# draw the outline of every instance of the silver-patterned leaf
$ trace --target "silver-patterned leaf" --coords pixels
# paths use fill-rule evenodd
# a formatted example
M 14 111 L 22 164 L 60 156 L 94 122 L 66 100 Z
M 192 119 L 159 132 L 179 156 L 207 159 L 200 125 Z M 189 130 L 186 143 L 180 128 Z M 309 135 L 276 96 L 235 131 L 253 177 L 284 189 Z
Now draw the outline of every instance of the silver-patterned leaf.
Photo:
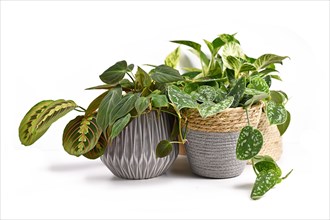
M 263 144 L 263 137 L 261 132 L 257 129 L 255 129 L 251 126 L 245 126 L 240 132 L 240 134 L 237 143 L 236 151 L 236 155 L 237 159 L 242 160 L 248 160 L 257 155 L 261 149 Z
M 180 110 L 183 108 L 196 108 L 197 106 L 197 102 L 194 100 L 193 100 L 191 96 L 178 88 L 177 86 L 172 85 L 168 87 L 168 95 L 171 102 L 175 105 L 178 110 Z
M 257 77 L 255 78 L 253 78 L 250 82 L 247 88 L 248 88 L 260 91 L 265 93 L 269 93 L 269 87 L 267 83 L 263 78 Z
M 220 103 L 215 103 L 210 101 L 202 103 L 199 107 L 198 110 L 202 118 L 206 118 L 210 116 L 214 115 L 230 107 L 234 100 L 234 97 L 230 96 L 228 97 L 222 101 L 218 102 Z
M 258 175 L 253 187 L 251 194 L 251 198 L 254 200 L 260 199 L 264 194 L 274 187 L 277 183 L 279 178 L 275 170 L 269 170 L 266 172 L 262 172 Z
M 203 85 L 199 87 L 198 86 L 196 97 L 197 101 L 203 102 L 212 101 L 214 100 L 216 96 L 216 92 L 215 88 L 207 85 Z
M 267 103 L 266 110 L 267 117 L 270 123 L 270 124 L 274 124 L 277 125 L 282 124 L 286 121 L 287 117 L 287 112 L 283 104 L 278 104 L 271 100 Z

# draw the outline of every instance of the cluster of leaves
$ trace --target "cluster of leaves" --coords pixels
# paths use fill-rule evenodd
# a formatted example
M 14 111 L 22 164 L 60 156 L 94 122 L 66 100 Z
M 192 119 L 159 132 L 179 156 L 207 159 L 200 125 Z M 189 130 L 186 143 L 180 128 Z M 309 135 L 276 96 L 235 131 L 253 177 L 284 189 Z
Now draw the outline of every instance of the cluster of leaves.
M 270 90 L 272 79 L 281 80 L 274 65 L 279 64 L 288 57 L 271 54 L 265 54 L 257 58 L 250 57 L 243 53 L 239 42 L 234 35 L 221 34 L 211 42 L 204 40 L 210 52 L 208 55 L 202 51 L 200 44 L 190 41 L 174 41 L 172 42 L 190 47 L 191 51 L 198 56 L 200 63 L 200 68 L 192 67 L 183 67 L 186 72 L 182 75 L 183 79 L 179 82 L 173 83 L 168 86 L 168 96 L 179 118 L 187 121 L 186 117 L 189 109 L 196 109 L 203 119 L 223 111 L 228 108 L 242 107 L 247 110 L 253 105 L 262 101 L 265 105 L 264 110 L 271 125 L 277 125 L 281 135 L 285 132 L 290 122 L 290 115 L 284 106 L 288 99 L 287 95 L 282 91 L 274 91 Z M 263 138 L 262 134 L 258 129 L 254 128 L 248 123 L 241 131 L 237 142 L 236 155 L 239 160 L 270 160 L 268 156 L 263 157 L 257 156 L 263 145 Z M 274 186 L 265 183 L 263 175 L 267 176 L 272 174 L 273 170 L 262 169 L 262 172 L 257 173 L 257 180 L 251 197 L 254 199 L 260 198 L 261 194 L 260 187 L 267 191 Z M 163 83 L 169 83 L 172 74 L 162 77 Z M 265 163 L 257 162 L 254 166 L 258 165 L 255 170 L 261 169 Z M 185 143 L 185 137 L 181 136 L 181 138 Z M 246 115 L 249 122 L 247 111 Z

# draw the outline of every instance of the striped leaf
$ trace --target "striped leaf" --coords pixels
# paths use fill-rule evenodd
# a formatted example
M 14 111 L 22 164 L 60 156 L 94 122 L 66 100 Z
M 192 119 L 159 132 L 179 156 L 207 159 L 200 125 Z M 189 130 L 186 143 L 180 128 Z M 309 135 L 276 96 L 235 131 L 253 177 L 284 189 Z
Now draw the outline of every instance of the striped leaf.
M 85 157 L 89 159 L 96 159 L 104 154 L 105 150 L 107 146 L 107 141 L 104 135 L 105 134 L 102 134 L 99 139 L 97 143 L 93 149 L 82 155 Z
M 261 56 L 254 62 L 254 66 L 255 66 L 257 70 L 260 70 L 264 68 L 267 68 L 269 65 L 277 63 L 282 64 L 282 61 L 287 58 L 289 57 L 285 56 L 280 56 L 273 54 L 265 54 Z
M 19 137 L 22 144 L 26 146 L 32 145 L 36 141 L 46 132 L 53 122 L 54 122 L 65 115 L 72 110 L 77 106 L 75 102 L 71 100 L 66 101 L 66 100 L 61 99 L 56 101 L 48 100 L 42 101 L 33 106 L 25 116 L 22 120 L 19 127 Z
M 87 117 L 83 116 L 78 116 L 74 119 L 69 122 L 65 128 L 63 134 L 63 146 L 66 152 L 72 155 L 79 156 L 84 154 L 88 152 L 94 148 L 98 142 L 102 131 L 96 123 L 96 119 L 95 115 Z

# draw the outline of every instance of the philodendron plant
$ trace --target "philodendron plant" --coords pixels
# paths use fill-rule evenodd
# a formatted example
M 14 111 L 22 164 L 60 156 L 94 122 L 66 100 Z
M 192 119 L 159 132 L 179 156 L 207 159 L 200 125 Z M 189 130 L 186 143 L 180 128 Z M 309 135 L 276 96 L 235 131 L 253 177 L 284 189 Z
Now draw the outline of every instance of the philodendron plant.
M 169 73 L 175 70 L 168 66 L 174 67 L 179 59 L 174 56 L 179 51 L 174 51 L 165 60 L 166 65 L 161 65 L 154 68 L 148 73 L 138 66 L 133 74 L 134 64 L 128 65 L 126 61 L 121 61 L 116 63 L 101 74 L 100 79 L 106 84 L 89 88 L 87 89 L 105 89 L 106 91 L 94 99 L 86 109 L 79 106 L 72 100 L 45 100 L 38 103 L 32 107 L 22 120 L 19 127 L 19 137 L 22 144 L 26 146 L 32 145 L 36 141 L 43 135 L 54 122 L 72 110 L 84 113 L 71 120 L 66 126 L 63 133 L 63 146 L 65 151 L 71 155 L 80 156 L 82 155 L 89 159 L 95 159 L 101 156 L 110 142 L 135 118 L 154 110 L 159 112 L 161 111 L 176 115 L 170 104 L 164 89 L 166 84 L 159 82 L 164 72 Z M 171 150 L 172 144 L 177 137 L 174 137 L 172 142 L 165 140 L 160 142 L 159 146 L 168 146 L 163 149 Z M 177 79 L 181 79 L 180 75 Z M 124 78 L 126 75 L 128 79 Z M 160 154 L 164 152 L 159 151 Z
M 186 72 L 182 74 L 183 79 L 179 82 L 170 84 L 167 89 L 169 99 L 179 118 L 179 122 L 188 123 L 187 116 L 189 109 L 196 109 L 203 119 L 223 111 L 228 108 L 243 107 L 246 111 L 246 115 L 248 123 L 240 132 L 237 143 L 236 150 L 236 157 L 240 160 L 251 160 L 255 172 L 257 176 L 251 195 L 251 199 L 258 199 L 288 175 L 281 177 L 282 171 L 274 160 L 268 156 L 257 156 L 263 145 L 263 135 L 258 129 L 251 126 L 249 122 L 248 113 L 247 109 L 253 105 L 261 102 L 265 105 L 265 109 L 269 122 L 278 126 L 280 133 L 283 134 L 289 125 L 290 119 L 290 115 L 284 106 L 288 98 L 284 92 L 280 91 L 271 91 L 270 88 L 272 79 L 281 80 L 274 65 L 279 64 L 288 57 L 271 54 L 265 54 L 257 58 L 253 58 L 246 55 L 242 50 L 239 42 L 234 35 L 226 34 L 220 35 L 211 42 L 204 40 L 210 52 L 208 55 L 201 50 L 201 45 L 195 42 L 189 41 L 174 41 L 172 42 L 190 47 L 192 52 L 197 55 L 200 61 L 200 68 L 190 67 L 183 67 Z M 160 82 L 170 82 L 172 74 L 168 73 Z M 182 142 L 186 141 L 184 135 L 180 135 Z M 180 123 L 179 128 L 183 127 Z

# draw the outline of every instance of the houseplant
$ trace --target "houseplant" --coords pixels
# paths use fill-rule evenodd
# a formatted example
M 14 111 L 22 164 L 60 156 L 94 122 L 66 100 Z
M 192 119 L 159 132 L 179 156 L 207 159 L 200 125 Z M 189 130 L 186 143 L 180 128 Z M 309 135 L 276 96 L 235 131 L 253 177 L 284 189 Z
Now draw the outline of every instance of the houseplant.
M 107 90 L 91 102 L 87 109 L 81 107 L 71 100 L 44 100 L 32 107 L 22 120 L 19 127 L 19 137 L 23 145 L 28 146 L 32 144 L 42 136 L 54 122 L 72 110 L 76 110 L 83 113 L 68 123 L 63 131 L 63 147 L 66 152 L 75 156 L 83 156 L 89 159 L 95 159 L 101 156 L 103 163 L 117 176 L 129 179 L 141 179 L 154 177 L 160 175 L 166 171 L 174 161 L 178 153 L 176 138 L 171 139 L 174 147 L 168 158 L 157 159 L 155 150 L 158 143 L 162 144 L 166 140 L 170 140 L 175 116 L 173 109 L 168 103 L 167 97 L 162 90 L 164 85 L 153 80 L 142 68 L 138 67 L 135 74 L 133 74 L 134 65 L 127 65 L 127 61 L 119 61 L 110 67 L 100 75 L 100 79 L 106 84 L 87 89 L 103 89 Z M 168 69 L 166 65 L 160 65 L 151 70 L 158 73 Z M 127 76 L 130 80 L 123 78 Z
M 201 45 L 191 41 L 172 41 L 191 47 L 202 63 L 200 68 L 191 67 L 186 68 L 187 72 L 183 74 L 184 82 L 168 86 L 168 96 L 181 121 L 180 127 L 184 127 L 184 135 L 180 134 L 181 140 L 186 143 L 187 156 L 193 172 L 199 175 L 214 178 L 225 178 L 237 176 L 243 171 L 246 161 L 251 159 L 257 176 L 256 182 L 251 194 L 252 199 L 257 199 L 282 180 L 280 168 L 270 156 L 257 156 L 263 144 L 263 137 L 261 132 L 256 128 L 260 120 L 262 106 L 264 105 L 268 119 L 271 124 L 282 124 L 284 131 L 287 118 L 287 112 L 284 107 L 281 100 L 276 99 L 270 92 L 268 82 L 277 75 L 270 75 L 274 70 L 274 63 L 281 63 L 286 58 L 272 54 L 265 54 L 256 59 L 251 58 L 244 54 L 235 35 L 222 34 L 211 42 L 204 40 L 210 51 L 209 57 L 201 49 Z

